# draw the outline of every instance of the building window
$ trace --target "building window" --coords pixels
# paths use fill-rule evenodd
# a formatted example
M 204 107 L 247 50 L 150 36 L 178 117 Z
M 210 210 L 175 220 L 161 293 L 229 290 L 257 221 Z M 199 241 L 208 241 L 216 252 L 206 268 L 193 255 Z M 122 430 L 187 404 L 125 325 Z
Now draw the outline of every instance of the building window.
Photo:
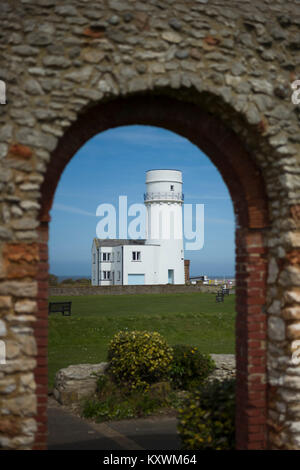
M 132 261 L 141 261 L 141 252 L 139 251 L 133 251 L 132 254 Z
M 117 260 L 119 263 L 120 259 L 120 253 L 118 250 L 117 255 Z
M 111 261 L 111 253 L 107 252 L 103 252 L 102 255 L 102 261 L 107 262 Z
M 102 271 L 102 280 L 110 280 L 111 278 L 111 271 Z
M 93 264 L 97 263 L 96 262 L 96 255 L 94 252 L 93 257 Z
M 121 275 L 120 271 L 118 271 L 118 273 L 117 280 L 120 281 Z
M 171 185 L 170 188 L 171 191 L 174 191 L 174 185 Z

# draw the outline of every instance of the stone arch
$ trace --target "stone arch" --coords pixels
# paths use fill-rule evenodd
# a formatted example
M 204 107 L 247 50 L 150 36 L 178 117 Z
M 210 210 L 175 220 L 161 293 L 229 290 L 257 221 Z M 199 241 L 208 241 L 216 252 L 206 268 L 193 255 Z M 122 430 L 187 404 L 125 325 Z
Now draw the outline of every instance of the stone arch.
M 236 327 L 237 341 L 237 362 L 238 378 L 237 399 L 237 444 L 239 448 L 265 448 L 266 442 L 267 391 L 266 386 L 266 346 L 262 344 L 266 339 L 266 316 L 262 311 L 262 307 L 266 302 L 266 260 L 265 231 L 269 228 L 268 213 L 268 202 L 265 194 L 263 177 L 260 170 L 245 149 L 233 131 L 226 127 L 220 119 L 207 113 L 195 104 L 177 100 L 172 97 L 146 94 L 117 99 L 94 106 L 81 115 L 62 137 L 52 155 L 41 190 L 40 230 L 40 240 L 44 239 L 44 243 L 40 243 L 40 258 L 39 271 L 41 280 L 47 271 L 47 247 L 49 214 L 56 186 L 64 168 L 78 149 L 92 136 L 104 130 L 121 125 L 138 124 L 154 125 L 166 128 L 184 136 L 200 147 L 212 160 L 219 170 L 227 185 L 231 195 L 237 222 L 236 236 L 237 254 L 236 270 L 237 274 L 237 306 L 238 318 Z M 47 290 L 46 280 L 39 281 L 39 314 L 41 318 L 47 318 Z M 259 419 L 261 433 L 251 432 L 251 426 L 256 426 Z M 258 413 L 253 417 L 247 415 L 254 409 Z M 40 418 L 43 422 L 44 410 L 40 409 Z M 262 341 L 258 345 L 256 339 L 258 334 Z M 251 333 L 254 325 L 257 334 Z M 253 386 L 256 391 L 253 399 Z M 247 269 L 253 273 L 247 274 Z
M 3 448 L 32 448 L 34 437 L 36 448 L 45 448 L 46 430 L 45 404 L 47 393 L 46 359 L 47 337 L 47 235 L 48 213 L 59 176 L 72 154 L 94 133 L 113 126 L 132 122 L 159 125 L 184 135 L 206 152 L 218 168 L 231 193 L 237 220 L 236 243 L 238 287 L 237 356 L 238 365 L 237 422 L 238 448 L 300 449 L 300 417 L 297 403 L 300 399 L 299 368 L 294 355 L 298 354 L 300 289 L 299 249 L 300 243 L 299 108 L 291 102 L 290 82 L 295 79 L 299 60 L 299 17 L 293 0 L 245 2 L 235 0 L 225 7 L 217 0 L 177 0 L 142 2 L 136 0 L 99 2 L 75 0 L 68 6 L 61 0 L 2 0 L 0 7 L 2 31 L 0 46 L 4 52 L 0 78 L 6 85 L 6 105 L 0 105 L 0 337 L 5 340 L 8 360 L 0 375 L 1 408 L 0 441 Z

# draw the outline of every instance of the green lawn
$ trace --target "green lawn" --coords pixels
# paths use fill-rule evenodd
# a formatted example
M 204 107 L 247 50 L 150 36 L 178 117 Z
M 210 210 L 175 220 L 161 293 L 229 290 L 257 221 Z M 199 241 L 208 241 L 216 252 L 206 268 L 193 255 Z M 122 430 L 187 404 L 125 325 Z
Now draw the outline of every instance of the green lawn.
M 235 295 L 225 296 L 224 303 L 217 303 L 214 294 L 196 293 L 185 293 L 182 294 L 111 295 L 89 296 L 51 297 L 49 301 L 72 301 L 72 315 L 68 317 L 55 312 L 49 316 L 49 347 L 48 352 L 49 374 L 49 386 L 52 388 L 55 374 L 58 370 L 71 364 L 82 363 L 96 363 L 106 360 L 107 344 L 114 334 L 123 328 L 153 331 L 158 331 L 168 340 L 169 344 L 183 343 L 198 346 L 202 352 L 211 353 L 234 353 Z

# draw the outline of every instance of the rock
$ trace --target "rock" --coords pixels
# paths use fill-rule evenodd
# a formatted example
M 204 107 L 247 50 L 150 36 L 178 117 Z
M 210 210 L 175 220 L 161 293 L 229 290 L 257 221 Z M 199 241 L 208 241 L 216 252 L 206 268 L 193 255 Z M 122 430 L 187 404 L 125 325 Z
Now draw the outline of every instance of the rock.
M 48 7 L 52 6 L 56 4 L 56 0 L 36 0 L 36 3 L 40 6 L 44 7 Z
M 45 33 L 41 32 L 33 32 L 28 35 L 28 42 L 30 45 L 37 46 L 45 46 L 51 44 L 53 40 L 53 38 L 49 35 Z
M 185 50 L 178 50 L 177 52 L 176 50 L 175 56 L 179 59 L 185 59 L 189 57 L 189 51 Z
M 22 144 L 35 147 L 40 147 L 48 150 L 53 151 L 57 143 L 57 139 L 53 136 L 42 133 L 37 130 L 33 130 L 25 127 L 21 127 L 16 133 L 16 137 L 18 141 Z
M 115 25 L 119 24 L 120 20 L 120 17 L 116 15 L 114 15 L 110 17 L 108 21 L 111 25 Z
M 9 413 L 18 416 L 34 416 L 36 412 L 37 408 L 37 397 L 33 394 L 29 394 L 27 395 L 17 396 L 13 398 L 6 399 L 5 406 Z
M 0 299 L 0 309 L 7 309 L 11 308 L 12 304 L 11 299 L 11 297 L 7 296 L 1 296 Z
M 258 93 L 264 93 L 271 96 L 273 95 L 273 88 L 272 84 L 268 81 L 267 80 L 255 79 L 251 79 L 249 80 L 252 86 L 253 91 L 257 92 Z
M 171 20 L 170 18 L 169 24 L 173 29 L 177 31 L 181 30 L 182 26 L 181 22 L 176 18 L 172 18 Z
M 300 338 L 300 323 L 298 322 L 296 323 L 294 323 L 287 326 L 287 334 L 288 338 L 295 339 L 296 339 Z
M 130 23 L 128 22 L 132 21 L 133 17 L 134 16 L 130 13 L 125 13 L 123 17 L 125 23 Z
M 6 142 L 10 140 L 12 136 L 12 125 L 8 124 L 4 125 L 0 128 L 0 141 L 2 142 Z
M 40 223 L 33 218 L 27 217 L 25 217 L 17 221 L 13 221 L 12 224 L 12 228 L 16 229 L 17 230 L 32 230 L 38 227 Z
M 68 59 L 62 56 L 50 55 L 46 55 L 43 60 L 43 64 L 48 67 L 68 68 L 71 64 L 71 61 Z
M 104 375 L 109 363 L 103 362 L 99 364 L 83 364 L 71 365 L 66 368 L 59 370 L 56 375 L 53 393 L 56 400 L 63 404 L 70 404 L 93 396 L 96 391 L 97 380 L 99 375 Z
M 9 294 L 13 295 L 17 297 L 32 297 L 34 298 L 37 294 L 37 284 L 34 282 L 8 281 L 0 284 L 0 295 L 9 295 Z
M 292 38 L 289 42 L 289 45 L 290 49 L 295 50 L 299 50 L 300 48 L 300 35 L 299 33 L 297 34 L 294 33 L 293 37 Z
M 39 50 L 37 48 L 25 45 L 20 45 L 12 48 L 12 52 L 18 55 L 23 56 L 33 56 L 38 54 Z
M 172 43 L 176 43 L 176 44 L 181 42 L 182 40 L 181 36 L 175 32 L 167 31 L 162 34 L 162 38 L 168 42 Z
M 288 97 L 290 92 L 290 89 L 288 85 L 280 84 L 274 88 L 274 95 L 282 99 L 284 99 Z
M 62 6 L 57 6 L 54 11 L 59 15 L 66 17 L 79 15 L 78 14 L 77 11 L 75 7 L 71 5 L 60 5 Z
M 233 76 L 239 76 L 243 74 L 247 71 L 246 67 L 242 64 L 238 62 L 237 62 L 235 63 L 234 63 L 231 69 L 231 72 Z
M 88 62 L 91 63 L 97 63 L 101 62 L 104 58 L 105 57 L 105 53 L 103 51 L 95 50 L 88 50 L 83 53 L 83 59 Z
M 0 227 L 0 240 L 8 240 L 12 237 L 12 233 L 11 230 L 4 227 Z
M 2 337 L 6 336 L 7 331 L 6 326 L 6 325 L 3 320 L 0 320 L 0 337 Z
M 209 377 L 209 381 L 217 379 L 218 380 L 223 380 L 229 378 L 234 378 L 236 374 L 236 362 L 234 354 L 211 354 L 210 356 L 214 361 L 216 365 L 215 370 L 211 373 Z
M 27 92 L 31 95 L 40 95 L 44 94 L 44 93 L 41 86 L 37 80 L 33 79 L 30 79 L 25 82 L 25 88 Z
M 62 45 L 52 44 L 47 47 L 47 52 L 49 52 L 49 54 L 57 55 L 59 56 L 63 56 L 64 54 L 64 47 Z
M 261 55 L 262 59 L 264 59 L 266 61 L 271 61 L 275 60 L 275 55 L 274 51 L 270 50 L 264 50 Z
M 90 66 L 86 66 L 77 71 L 71 72 L 65 76 L 65 78 L 74 82 L 78 83 L 82 83 L 84 84 L 90 77 L 92 73 L 92 67 Z
M 85 9 L 83 13 L 85 17 L 92 20 L 96 19 L 100 19 L 103 15 L 103 12 L 95 9 Z
M 271 340 L 278 341 L 283 341 L 285 338 L 285 323 L 280 317 L 270 316 L 268 320 L 268 335 Z
M 275 315 L 280 315 L 281 311 L 281 302 L 278 300 L 274 300 L 268 309 L 268 313 Z
M 239 37 L 239 42 L 243 45 L 249 48 L 253 48 L 253 43 L 252 38 L 250 33 L 241 33 Z
M 21 301 L 17 301 L 15 305 L 15 312 L 19 314 L 22 313 L 34 313 L 36 310 L 37 305 L 36 301 L 26 300 L 19 300 Z
M 0 146 L 0 159 L 4 158 L 7 154 L 8 148 L 7 144 L 5 144 L 1 143 Z
M 126 41 L 126 36 L 120 31 L 114 30 L 111 30 L 107 31 L 107 37 L 111 40 L 119 44 L 124 44 Z
M 250 103 L 247 108 L 246 112 L 246 116 L 249 123 L 254 125 L 260 123 L 261 119 L 261 116 L 257 109 L 257 107 L 252 103 Z
M 273 39 L 277 39 L 275 40 L 279 41 L 283 40 L 287 38 L 287 34 L 283 29 L 276 27 L 278 26 L 273 26 L 275 27 L 271 28 L 270 33 Z

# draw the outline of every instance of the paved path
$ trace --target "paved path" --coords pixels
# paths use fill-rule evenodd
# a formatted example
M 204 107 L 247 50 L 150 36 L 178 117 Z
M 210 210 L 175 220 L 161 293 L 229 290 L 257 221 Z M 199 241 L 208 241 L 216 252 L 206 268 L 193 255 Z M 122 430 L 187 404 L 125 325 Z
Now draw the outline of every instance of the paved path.
M 79 417 L 73 414 L 64 407 L 60 406 L 56 401 L 50 398 L 48 409 L 48 428 L 49 432 L 48 441 L 48 450 L 54 450 L 58 449 L 67 450 L 180 450 L 180 441 L 176 427 L 176 418 L 165 416 L 140 419 L 133 419 L 95 424 L 88 420 Z

